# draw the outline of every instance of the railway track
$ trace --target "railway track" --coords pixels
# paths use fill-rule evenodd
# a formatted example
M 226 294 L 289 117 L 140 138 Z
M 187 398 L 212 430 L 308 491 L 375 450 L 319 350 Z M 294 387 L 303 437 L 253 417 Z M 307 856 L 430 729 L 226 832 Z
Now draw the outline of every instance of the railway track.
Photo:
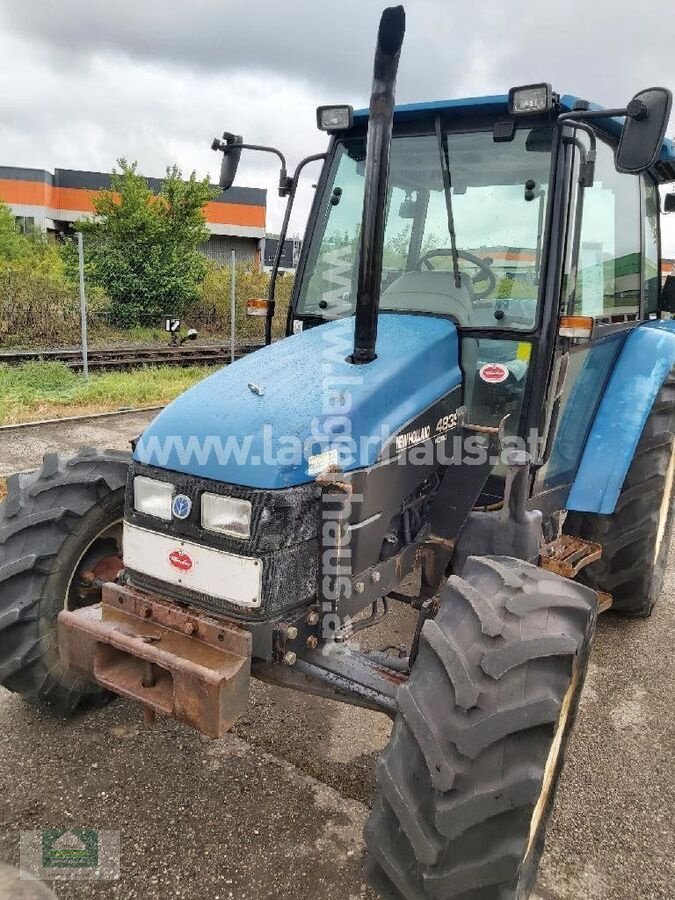
M 94 348 L 89 350 L 88 357 L 89 370 L 123 369 L 152 365 L 167 365 L 180 366 L 228 364 L 231 357 L 229 344 L 217 344 L 196 346 L 187 344 L 180 346 L 148 346 L 117 348 Z M 61 362 L 76 371 L 82 371 L 82 355 L 79 349 L 57 349 L 53 350 L 21 351 L 0 352 L 0 364 L 18 365 L 30 362 L 45 361 Z M 235 349 L 235 360 L 261 347 L 259 343 L 239 343 Z

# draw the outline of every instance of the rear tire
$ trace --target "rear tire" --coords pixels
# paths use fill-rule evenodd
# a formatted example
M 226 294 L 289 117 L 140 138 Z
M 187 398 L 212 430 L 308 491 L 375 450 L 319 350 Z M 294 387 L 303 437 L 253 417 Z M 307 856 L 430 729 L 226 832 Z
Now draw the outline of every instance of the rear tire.
M 123 516 L 126 478 L 130 459 L 129 454 L 115 451 L 100 452 L 84 447 L 77 455 L 69 459 L 53 453 L 46 455 L 41 469 L 33 473 L 9 476 L 7 499 L 0 506 L 0 684 L 30 700 L 45 701 L 61 712 L 71 712 L 83 701 L 100 702 L 108 698 L 109 693 L 64 668 L 59 660 L 56 624 L 58 614 L 62 609 L 98 602 L 95 593 L 83 600 L 77 574 L 121 552 L 121 523 Z
M 516 559 L 504 557 L 470 557 L 460 577 L 452 575 L 442 592 L 439 614 L 423 626 L 419 652 L 409 682 L 398 690 L 399 711 L 390 740 L 377 766 L 378 797 L 365 829 L 368 852 L 367 870 L 371 881 L 384 897 L 423 900 L 430 897 L 481 900 L 527 897 L 534 886 L 547 824 L 583 682 L 596 619 L 597 597 L 588 588 Z
M 660 596 L 672 535 L 675 504 L 673 485 L 675 470 L 675 445 L 672 438 L 675 425 L 675 369 L 662 386 L 646 422 L 614 511 L 611 515 L 572 512 L 567 515 L 564 532 L 601 544 L 603 548 L 601 559 L 582 570 L 578 579 L 596 590 L 611 593 L 613 600 L 611 610 L 629 616 L 648 617 Z

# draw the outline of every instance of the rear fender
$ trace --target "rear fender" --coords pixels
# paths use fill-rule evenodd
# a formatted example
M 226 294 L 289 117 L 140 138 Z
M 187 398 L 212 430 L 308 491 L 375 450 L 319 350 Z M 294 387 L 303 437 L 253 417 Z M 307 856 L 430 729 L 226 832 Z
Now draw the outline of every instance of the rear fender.
M 643 324 L 634 329 L 626 340 L 617 360 L 590 430 L 579 467 L 568 498 L 567 510 L 608 514 L 613 512 L 643 429 L 657 395 L 675 360 L 675 320 L 660 320 Z

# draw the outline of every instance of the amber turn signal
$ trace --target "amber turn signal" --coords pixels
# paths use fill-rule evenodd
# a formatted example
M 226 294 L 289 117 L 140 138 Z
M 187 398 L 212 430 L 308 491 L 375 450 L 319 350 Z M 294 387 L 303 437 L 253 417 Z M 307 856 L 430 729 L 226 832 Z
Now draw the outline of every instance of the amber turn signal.
M 590 338 L 594 323 L 593 317 L 585 316 L 561 316 L 559 322 L 559 334 L 561 337 L 574 338 Z
M 259 316 L 263 317 L 267 316 L 270 305 L 270 301 L 258 298 L 252 298 L 247 301 L 246 306 L 246 314 L 249 316 Z

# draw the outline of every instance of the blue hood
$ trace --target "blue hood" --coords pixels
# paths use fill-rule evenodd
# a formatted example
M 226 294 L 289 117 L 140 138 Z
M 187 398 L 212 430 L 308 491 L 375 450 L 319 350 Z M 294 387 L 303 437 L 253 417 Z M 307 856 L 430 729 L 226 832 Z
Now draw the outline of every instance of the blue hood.
M 219 371 L 194 386 L 163 410 L 144 432 L 133 457 L 140 462 L 209 479 L 256 488 L 277 489 L 311 482 L 325 458 L 310 460 L 312 455 L 339 452 L 339 463 L 345 471 L 373 465 L 390 437 L 461 382 L 456 326 L 448 319 L 385 313 L 379 317 L 376 361 L 357 367 L 345 361 L 353 349 L 354 318 L 326 323 L 265 347 Z

